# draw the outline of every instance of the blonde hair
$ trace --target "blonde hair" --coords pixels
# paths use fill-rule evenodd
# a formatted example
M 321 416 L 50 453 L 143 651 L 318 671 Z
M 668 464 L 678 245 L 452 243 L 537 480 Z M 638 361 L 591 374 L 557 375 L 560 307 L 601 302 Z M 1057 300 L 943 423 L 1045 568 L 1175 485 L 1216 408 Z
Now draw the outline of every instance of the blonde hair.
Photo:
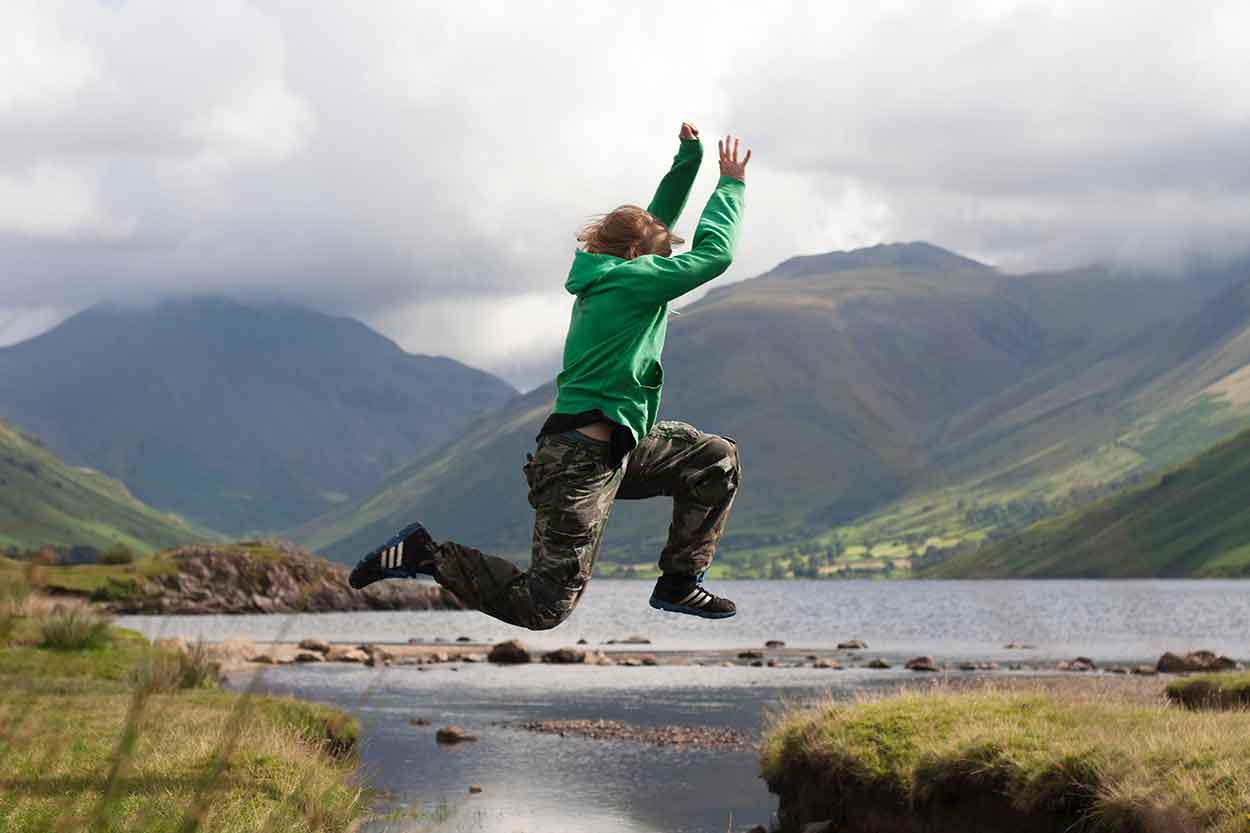
M 590 221 L 578 231 L 577 240 L 582 243 L 585 251 L 591 253 L 612 255 L 625 259 L 630 259 L 647 254 L 670 255 L 673 247 L 685 243 L 684 239 L 672 233 L 665 224 L 648 211 L 635 205 L 624 205 Z

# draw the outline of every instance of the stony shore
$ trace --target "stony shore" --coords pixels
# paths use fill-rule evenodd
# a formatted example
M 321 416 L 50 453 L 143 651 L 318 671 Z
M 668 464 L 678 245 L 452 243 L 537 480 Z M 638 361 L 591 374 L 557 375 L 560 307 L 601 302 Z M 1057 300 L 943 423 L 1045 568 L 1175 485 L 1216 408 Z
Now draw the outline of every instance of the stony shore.
M 294 642 L 255 642 L 238 636 L 207 646 L 228 671 L 298 663 L 353 663 L 371 666 L 457 666 L 479 663 L 508 664 L 579 665 L 613 667 L 666 666 L 710 666 L 789 669 L 808 668 L 833 672 L 858 668 L 907 672 L 906 677 L 1011 679 L 1013 671 L 1032 677 L 1040 675 L 1085 676 L 1099 679 L 1216 672 L 1242 669 L 1242 662 L 1199 649 L 1183 655 L 1167 652 L 1152 663 L 1126 664 L 1102 663 L 1086 656 L 1060 660 L 1025 657 L 1011 662 L 973 658 L 936 660 L 925 655 L 903 660 L 873 653 L 858 639 L 837 649 L 790 648 L 775 640 L 762 648 L 680 650 L 656 650 L 642 637 L 629 637 L 594 646 L 583 643 L 540 652 L 514 640 L 494 644 L 473 642 L 464 636 L 453 642 L 430 642 L 346 644 L 310 639 Z M 186 647 L 183 640 L 163 640 L 168 647 Z

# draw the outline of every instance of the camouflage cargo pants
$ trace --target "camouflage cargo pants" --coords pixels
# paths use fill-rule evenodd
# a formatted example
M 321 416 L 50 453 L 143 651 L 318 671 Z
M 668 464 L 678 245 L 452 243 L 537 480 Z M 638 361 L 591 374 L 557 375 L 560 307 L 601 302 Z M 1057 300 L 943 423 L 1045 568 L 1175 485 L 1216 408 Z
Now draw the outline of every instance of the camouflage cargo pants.
M 619 466 L 613 469 L 607 444 L 592 444 L 561 434 L 543 435 L 524 466 L 535 518 L 530 569 L 522 571 L 509 561 L 454 542 L 442 542 L 435 556 L 437 580 L 468 605 L 509 623 L 532 629 L 550 629 L 565 620 L 579 601 L 591 575 L 614 499 L 641 499 L 663 495 L 673 497 L 672 519 L 659 563 L 663 572 L 696 575 L 710 564 L 739 485 L 740 469 L 736 445 L 728 438 L 702 432 L 683 422 L 660 421 Z

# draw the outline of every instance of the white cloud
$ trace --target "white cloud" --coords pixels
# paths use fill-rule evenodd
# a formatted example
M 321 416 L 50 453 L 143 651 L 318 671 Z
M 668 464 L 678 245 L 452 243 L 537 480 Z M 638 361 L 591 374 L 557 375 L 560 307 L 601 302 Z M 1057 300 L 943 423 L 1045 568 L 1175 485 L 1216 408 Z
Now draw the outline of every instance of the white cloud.
M 446 353 L 532 383 L 556 366 L 567 316 L 562 288 L 577 228 L 586 217 L 625 202 L 645 202 L 675 149 L 677 124 L 692 119 L 704 129 L 706 160 L 680 228 L 688 238 L 715 176 L 715 136 L 733 129 L 754 149 L 739 260 L 724 281 L 749 277 L 792 255 L 899 239 L 926 239 L 1012 269 L 1062 266 L 1099 258 L 1166 265 L 1186 250 L 1221 251 L 1245 244 L 1250 205 L 1249 9 L 1236 1 L 1186 6 L 1161 2 L 791 3 L 727 8 L 722 4 L 462 4 L 245 2 L 183 3 L 134 0 L 120 4 L 6 3 L 0 23 L 0 308 L 72 306 L 187 289 L 273 295 L 364 318 L 412 350 Z

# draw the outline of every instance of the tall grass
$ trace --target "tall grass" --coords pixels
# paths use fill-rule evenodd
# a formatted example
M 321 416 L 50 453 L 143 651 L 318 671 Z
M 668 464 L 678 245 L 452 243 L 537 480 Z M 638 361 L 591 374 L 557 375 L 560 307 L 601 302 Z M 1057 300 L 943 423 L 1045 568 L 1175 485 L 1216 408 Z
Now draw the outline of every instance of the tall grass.
M 112 642 L 108 621 L 84 607 L 69 607 L 46 617 L 39 628 L 43 637 L 39 647 L 60 651 L 73 651 L 96 650 L 106 647 Z
M 142 662 L 131 672 L 129 679 L 136 688 L 152 693 L 196 689 L 216 688 L 221 681 L 221 665 L 211 655 L 207 647 L 200 641 L 191 645 L 185 650 L 171 651 L 154 648 L 148 651 Z

